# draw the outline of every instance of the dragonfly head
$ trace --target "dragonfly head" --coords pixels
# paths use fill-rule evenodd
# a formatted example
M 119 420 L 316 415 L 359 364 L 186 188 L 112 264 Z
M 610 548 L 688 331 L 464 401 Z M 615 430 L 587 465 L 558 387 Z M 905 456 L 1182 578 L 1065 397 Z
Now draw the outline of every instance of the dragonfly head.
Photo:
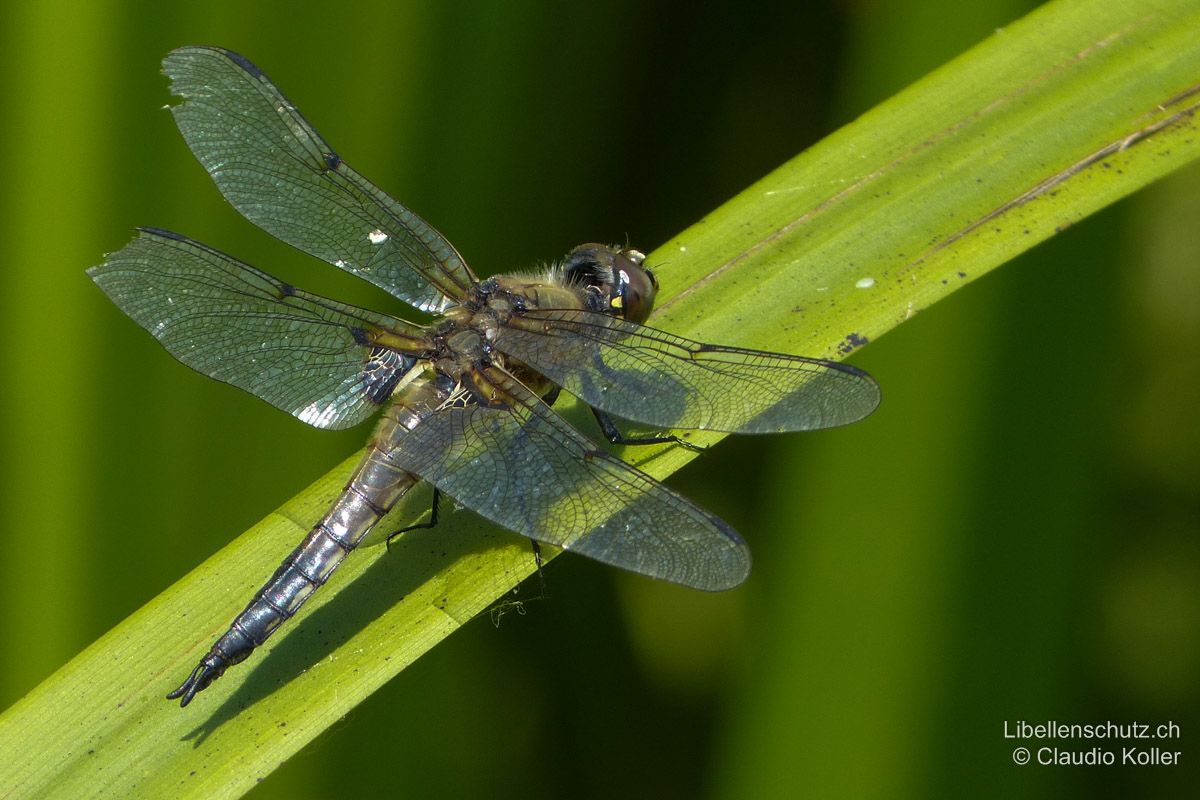
M 604 311 L 632 322 L 643 323 L 649 315 L 659 284 L 651 271 L 644 266 L 645 255 L 635 249 L 590 243 L 575 248 L 568 255 L 563 266 L 565 276 L 569 284 L 582 285 L 596 293 Z

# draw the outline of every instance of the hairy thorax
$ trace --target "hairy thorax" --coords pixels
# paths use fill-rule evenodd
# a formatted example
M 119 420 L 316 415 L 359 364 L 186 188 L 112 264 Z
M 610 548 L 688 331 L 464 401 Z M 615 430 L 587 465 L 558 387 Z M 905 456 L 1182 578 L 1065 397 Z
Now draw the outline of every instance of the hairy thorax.
M 527 276 L 496 276 L 471 287 L 464 303 L 448 311 L 431 338 L 435 347 L 429 358 L 435 372 L 450 378 L 470 392 L 473 400 L 487 406 L 505 405 L 506 400 L 487 376 L 489 367 L 500 367 L 516 378 L 536 394 L 543 395 L 552 390 L 553 384 L 534 369 L 496 349 L 496 343 L 505 327 L 529 328 L 541 327 L 545 324 L 524 315 L 533 310 L 578 310 L 590 307 L 588 293 L 581 287 L 570 287 L 546 278 L 534 278 Z

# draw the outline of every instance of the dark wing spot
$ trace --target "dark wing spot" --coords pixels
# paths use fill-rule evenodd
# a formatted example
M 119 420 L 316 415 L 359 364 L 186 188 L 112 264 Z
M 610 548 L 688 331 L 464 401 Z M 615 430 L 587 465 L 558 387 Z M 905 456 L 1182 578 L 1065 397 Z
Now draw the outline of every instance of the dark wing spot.
M 243 56 L 233 51 L 216 48 L 216 49 L 240 67 L 254 78 L 260 78 L 264 75 L 259 68 Z
M 137 229 L 138 231 L 149 234 L 178 241 L 187 242 L 187 238 L 175 232 L 164 229 L 151 226 L 142 226 Z
M 340 156 L 334 152 L 329 152 L 324 154 L 324 159 L 327 171 L 336 171 L 341 163 Z

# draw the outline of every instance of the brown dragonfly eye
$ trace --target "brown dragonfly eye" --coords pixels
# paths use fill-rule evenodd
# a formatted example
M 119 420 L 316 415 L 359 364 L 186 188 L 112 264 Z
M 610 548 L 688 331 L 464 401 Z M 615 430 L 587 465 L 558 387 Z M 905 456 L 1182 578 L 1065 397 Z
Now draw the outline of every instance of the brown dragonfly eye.
M 628 321 L 642 323 L 647 319 L 653 306 L 658 285 L 653 273 L 641 266 L 645 256 L 636 251 L 625 251 L 616 258 L 615 272 L 616 276 L 616 284 L 613 294 L 613 305 L 620 310 L 621 316 Z M 636 260 L 630 255 L 640 257 Z
M 590 243 L 575 248 L 568 254 L 563 266 L 565 276 L 568 282 L 593 288 L 605 301 L 606 306 L 625 320 L 641 323 L 649 316 L 657 289 L 657 282 L 652 273 L 643 266 L 645 255 L 634 249 L 620 249 L 606 245 Z

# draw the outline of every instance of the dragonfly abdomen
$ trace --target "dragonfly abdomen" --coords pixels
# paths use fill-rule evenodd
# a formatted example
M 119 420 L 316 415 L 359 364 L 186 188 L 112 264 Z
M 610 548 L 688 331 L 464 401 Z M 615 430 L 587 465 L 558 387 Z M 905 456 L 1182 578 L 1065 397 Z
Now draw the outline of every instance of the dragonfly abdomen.
M 228 667 L 244 660 L 303 605 L 305 601 L 324 583 L 343 560 L 419 478 L 387 462 L 381 450 L 373 444 L 339 497 L 301 543 L 284 560 L 267 583 L 262 587 L 180 687 L 167 696 L 171 699 L 180 698 L 185 707 L 195 695 L 219 677 Z

